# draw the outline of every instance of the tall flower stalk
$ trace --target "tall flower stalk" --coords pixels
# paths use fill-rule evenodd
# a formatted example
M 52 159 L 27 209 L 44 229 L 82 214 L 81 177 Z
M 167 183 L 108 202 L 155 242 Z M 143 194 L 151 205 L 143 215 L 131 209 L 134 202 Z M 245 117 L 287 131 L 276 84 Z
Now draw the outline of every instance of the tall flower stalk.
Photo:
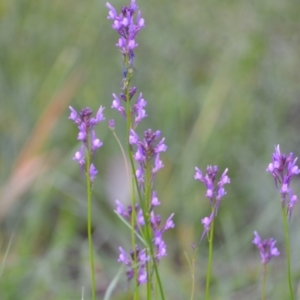
M 281 203 L 282 215 L 284 231 L 286 251 L 287 261 L 287 271 L 288 283 L 290 294 L 291 299 L 295 300 L 292 281 L 291 269 L 290 246 L 289 234 L 288 223 L 291 217 L 293 208 L 296 202 L 298 202 L 298 197 L 294 194 L 292 189 L 290 186 L 292 179 L 300 173 L 300 170 L 296 164 L 298 158 L 294 158 L 293 152 L 287 155 L 281 153 L 279 144 L 277 145 L 274 152 L 272 158 L 272 162 L 268 166 L 266 170 L 268 172 L 273 176 L 276 188 L 279 190 L 281 197 Z
M 226 169 L 221 176 L 220 180 L 216 183 L 216 178 L 218 171 L 218 166 L 208 166 L 206 170 L 206 175 L 203 175 L 202 171 L 198 167 L 195 168 L 196 172 L 194 176 L 195 179 L 200 181 L 207 187 L 206 196 L 208 198 L 211 205 L 211 212 L 210 216 L 203 218 L 201 222 L 204 226 L 204 230 L 200 240 L 201 241 L 204 236 L 207 235 L 209 244 L 208 263 L 207 267 L 206 282 L 206 286 L 205 299 L 208 300 L 210 299 L 210 283 L 212 267 L 213 249 L 214 223 L 214 219 L 218 212 L 219 207 L 221 200 L 226 194 L 224 187 L 225 185 L 230 183 L 230 179 L 227 175 L 228 169 Z
M 113 94 L 112 108 L 117 110 L 126 121 L 126 127 L 127 153 L 129 161 L 131 178 L 131 205 L 125 209 L 121 201 L 116 200 L 116 212 L 131 229 L 131 249 L 128 254 L 121 246 L 118 261 L 126 265 L 127 269 L 127 280 L 134 280 L 134 299 L 139 299 L 139 286 L 146 283 L 147 299 L 155 298 L 153 286 L 153 274 L 155 276 L 161 299 L 165 299 L 164 293 L 157 265 L 161 258 L 167 254 L 163 235 L 166 230 L 174 227 L 173 214 L 162 224 L 160 216 L 155 213 L 155 208 L 160 205 L 154 186 L 154 182 L 157 172 L 164 166 L 160 158 L 160 153 L 168 150 L 160 131 L 146 130 L 140 139 L 137 129 L 139 123 L 147 116 L 145 108 L 147 103 L 144 99 L 142 93 L 139 93 L 134 103 L 137 88 L 131 85 L 132 78 L 135 70 L 133 66 L 135 57 L 134 51 L 137 46 L 136 37 L 140 30 L 146 25 L 136 4 L 135 0 L 131 0 L 130 6 L 122 6 L 120 13 L 110 4 L 106 2 L 106 6 L 109 10 L 108 18 L 113 21 L 112 27 L 119 35 L 117 46 L 121 52 L 124 66 L 122 74 L 122 86 L 120 95 Z
M 96 136 L 94 128 L 97 124 L 105 119 L 103 113 L 104 108 L 100 106 L 95 118 L 92 118 L 92 110 L 89 108 L 82 109 L 79 115 L 73 107 L 69 107 L 71 112 L 69 117 L 78 127 L 79 131 L 77 139 L 82 142 L 80 150 L 75 153 L 73 160 L 77 161 L 82 171 L 85 172 L 86 182 L 87 204 L 87 227 L 88 239 L 89 255 L 90 267 L 91 281 L 92 299 L 96 300 L 96 283 L 94 261 L 94 252 L 92 234 L 92 185 L 97 175 L 98 171 L 92 162 L 94 155 L 98 149 L 102 146 L 102 142 Z

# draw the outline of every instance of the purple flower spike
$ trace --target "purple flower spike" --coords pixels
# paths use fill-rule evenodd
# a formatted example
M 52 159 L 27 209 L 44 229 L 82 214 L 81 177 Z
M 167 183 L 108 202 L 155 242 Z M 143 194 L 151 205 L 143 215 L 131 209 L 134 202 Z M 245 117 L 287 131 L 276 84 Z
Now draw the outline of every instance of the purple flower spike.
M 210 216 L 202 219 L 201 222 L 204 227 L 204 230 L 200 240 L 201 241 L 205 234 L 209 232 L 211 224 L 215 216 L 217 215 L 221 199 L 226 195 L 226 192 L 224 186 L 230 183 L 230 179 L 227 174 L 228 170 L 227 167 L 221 176 L 220 180 L 216 183 L 216 178 L 218 171 L 218 166 L 207 166 L 205 176 L 199 168 L 195 167 L 195 172 L 194 179 L 201 181 L 205 185 L 207 190 L 205 195 L 209 200 L 212 207 L 212 212 Z
M 205 185 L 207 189 L 206 196 L 210 201 L 210 202 L 215 208 L 217 212 L 219 204 L 219 203 L 222 197 L 223 198 L 226 194 L 226 192 L 224 188 L 224 185 L 230 183 L 230 179 L 227 174 L 228 170 L 229 169 L 225 169 L 225 170 L 221 176 L 220 180 L 216 185 L 215 182 L 216 176 L 218 172 L 218 167 L 216 166 L 208 166 L 206 170 L 207 172 L 205 176 L 204 176 L 202 172 L 199 168 L 195 167 L 195 172 L 196 170 L 194 177 L 195 179 L 200 181 Z
M 76 110 L 70 106 L 70 114 L 69 119 L 71 119 L 78 127 L 79 132 L 78 133 L 77 139 L 82 142 L 79 152 L 78 150 L 72 159 L 77 161 L 82 169 L 84 168 L 85 164 L 85 151 L 89 153 L 86 154 L 91 156 L 101 147 L 103 143 L 96 136 L 94 128 L 97 124 L 105 119 L 103 113 L 104 109 L 101 105 L 96 114 L 96 118 L 92 118 L 92 110 L 89 108 L 85 108 L 81 110 L 79 115 Z M 98 172 L 93 164 L 91 164 L 89 170 L 89 175 L 92 182 L 94 180 Z
M 261 263 L 265 265 L 266 264 L 275 256 L 279 256 L 281 254 L 280 253 L 276 247 L 275 248 L 276 240 L 272 238 L 264 240 L 263 241 L 255 230 L 254 232 L 254 238 L 252 242 L 252 243 L 256 245 L 256 246 L 259 250 L 260 251 Z
M 292 179 L 299 174 L 300 174 L 300 170 L 296 164 L 298 158 L 294 158 L 293 152 L 288 155 L 281 153 L 279 145 L 275 146 L 275 151 L 272 156 L 272 161 L 265 170 L 270 173 L 274 179 L 275 185 L 280 191 L 281 197 L 282 206 L 287 208 L 287 213 L 290 219 L 294 205 L 298 200 L 296 194 L 295 196 L 292 189 L 290 186 Z
M 123 6 L 119 15 L 116 10 L 110 3 L 106 3 L 106 6 L 109 10 L 108 16 L 107 18 L 113 20 L 112 28 L 117 31 L 120 37 L 118 42 L 116 45 L 121 51 L 121 52 L 125 58 L 126 55 L 129 59 L 131 65 L 132 65 L 134 56 L 134 52 L 133 51 L 138 45 L 135 40 L 136 36 L 141 29 L 141 28 L 145 26 L 145 22 L 141 15 L 140 11 L 137 12 L 136 19 L 134 16 L 138 8 L 135 1 L 131 1 L 130 6 Z

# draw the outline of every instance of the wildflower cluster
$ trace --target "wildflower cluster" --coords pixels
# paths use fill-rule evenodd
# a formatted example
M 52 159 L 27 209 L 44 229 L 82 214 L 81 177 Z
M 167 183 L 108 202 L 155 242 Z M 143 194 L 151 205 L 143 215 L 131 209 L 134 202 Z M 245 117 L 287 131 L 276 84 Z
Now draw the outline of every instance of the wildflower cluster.
M 147 102 L 143 99 L 142 94 L 141 92 L 136 102 L 132 109 L 130 111 L 130 115 L 133 115 L 135 119 L 134 127 L 135 127 L 139 124 L 141 120 L 147 116 L 145 109 L 144 109 L 147 104 Z M 116 109 L 122 116 L 126 118 L 127 114 L 126 115 L 126 110 L 124 106 L 122 106 L 120 99 L 121 99 L 126 102 L 127 100 L 125 93 L 121 93 L 119 98 L 116 94 L 113 94 L 113 100 L 111 108 Z M 135 94 L 137 90 L 136 87 L 130 89 L 129 98 L 129 102 Z
M 256 246 L 260 252 L 261 262 L 263 265 L 267 264 L 271 259 L 272 257 L 281 255 L 280 254 L 280 253 L 276 247 L 275 248 L 276 240 L 272 238 L 262 240 L 256 231 L 254 231 L 254 236 L 255 236 L 252 242 L 256 245 Z
M 155 275 L 161 298 L 165 299 L 157 265 L 163 257 L 167 255 L 167 249 L 163 234 L 170 228 L 174 228 L 173 213 L 163 223 L 160 215 L 156 214 L 155 209 L 161 204 L 154 188 L 154 180 L 159 170 L 164 167 L 161 157 L 161 153 L 167 150 L 165 138 L 161 137 L 161 132 L 147 129 L 140 138 L 137 129 L 138 125 L 147 115 L 145 108 L 147 103 L 140 92 L 134 104 L 132 100 L 137 92 L 137 88 L 130 85 L 134 69 L 133 64 L 135 56 L 134 51 L 137 46 L 136 37 L 145 24 L 135 0 L 131 0 L 130 5 L 122 7 L 120 14 L 109 2 L 105 5 L 109 9 L 108 19 L 112 20 L 112 27 L 119 35 L 119 39 L 116 45 L 121 52 L 124 65 L 121 92 L 118 96 L 113 92 L 111 108 L 117 110 L 126 121 L 127 154 L 129 158 L 131 170 L 131 205 L 124 207 L 121 201 L 116 200 L 116 207 L 115 211 L 131 230 L 131 249 L 127 252 L 120 246 L 118 261 L 126 266 L 126 274 L 128 281 L 133 279 L 135 284 L 134 299 L 139 299 L 138 287 L 143 284 L 147 284 L 147 299 L 152 299 L 153 281 Z M 97 138 L 94 128 L 97 124 L 105 119 L 103 113 L 104 109 L 101 105 L 94 118 L 91 108 L 84 108 L 79 113 L 70 106 L 70 119 L 78 126 L 79 132 L 77 138 L 82 143 L 79 150 L 75 154 L 73 158 L 85 172 L 87 183 L 87 224 L 91 277 L 92 300 L 96 300 L 96 286 L 92 234 L 92 183 L 95 179 L 98 171 L 92 162 L 94 154 L 102 146 L 102 142 Z M 280 189 L 285 236 L 288 273 L 288 281 L 291 299 L 294 300 L 291 276 L 290 250 L 288 232 L 288 220 L 291 216 L 293 208 L 298 199 L 290 186 L 292 178 L 300 174 L 300 170 L 296 164 L 297 160 L 291 152 L 289 155 L 281 154 L 278 144 L 273 155 L 273 159 L 266 169 L 274 178 L 276 188 Z M 209 246 L 206 282 L 205 300 L 210 300 L 210 285 L 213 251 L 214 219 L 218 212 L 221 201 L 226 194 L 225 185 L 230 183 L 227 167 L 217 181 L 218 167 L 208 165 L 205 176 L 200 169 L 195 167 L 194 179 L 202 182 L 206 188 L 206 196 L 209 200 L 211 207 L 211 214 L 201 220 L 204 229 L 200 241 L 207 233 Z M 262 240 L 255 230 L 252 242 L 260 252 L 261 262 L 264 270 L 263 279 L 262 299 L 264 299 L 265 291 L 266 266 L 273 257 L 281 255 L 276 246 L 276 240 L 272 238 Z M 115 136 L 115 120 L 109 120 L 108 125 L 113 131 Z M 116 137 L 120 145 L 128 170 L 125 152 L 117 137 Z M 193 299 L 194 289 L 193 287 L 191 299 Z M 196 244 L 191 247 L 196 250 Z
M 145 188 L 144 186 L 145 180 L 145 170 L 149 166 L 149 162 L 154 158 L 154 165 L 151 171 L 151 183 L 155 175 L 164 165 L 160 159 L 160 153 L 166 151 L 167 147 L 164 143 L 164 137 L 156 144 L 156 142 L 159 138 L 161 133 L 160 131 L 153 132 L 150 128 L 144 132 L 144 139 L 140 141 L 138 136 L 133 129 L 130 132 L 129 144 L 136 146 L 136 151 L 134 155 L 134 158 L 141 168 L 136 171 L 136 176 L 141 188 L 144 192 Z
M 292 212 L 293 208 L 298 199 L 297 195 L 294 194 L 292 189 L 290 186 L 291 181 L 294 177 L 300 173 L 300 170 L 296 164 L 298 158 L 294 158 L 293 152 L 288 155 L 281 154 L 279 145 L 277 145 L 273 154 L 272 161 L 268 166 L 266 170 L 268 172 L 270 172 L 274 179 L 276 188 L 278 188 L 278 182 L 280 185 L 280 190 L 282 207 L 286 207 L 288 216 L 290 219 Z M 289 200 L 287 200 L 287 196 L 289 196 Z
M 69 118 L 78 126 L 79 132 L 77 138 L 82 144 L 79 151 L 76 152 L 73 158 L 73 160 L 77 161 L 81 168 L 84 169 L 86 163 L 85 158 L 85 151 L 87 151 L 87 155 L 93 156 L 97 150 L 101 147 L 103 143 L 97 138 L 94 130 L 94 126 L 105 119 L 103 113 L 104 107 L 100 106 L 95 118 L 92 118 L 92 110 L 89 108 L 85 108 L 81 110 L 79 115 L 76 110 L 70 106 L 71 112 Z M 91 163 L 88 167 L 89 171 L 90 180 L 93 182 L 98 172 L 93 163 Z
M 220 180 L 216 184 L 216 178 L 218 171 L 218 166 L 208 166 L 206 170 L 206 175 L 204 176 L 202 172 L 199 168 L 195 167 L 196 172 L 194 176 L 195 179 L 200 181 L 207 187 L 206 196 L 209 200 L 212 208 L 210 216 L 202 219 L 202 223 L 204 227 L 204 231 L 201 237 L 201 241 L 203 237 L 210 229 L 211 224 L 214 218 L 217 214 L 219 206 L 221 200 L 226 194 L 225 187 L 224 189 L 225 184 L 230 184 L 230 179 L 227 175 L 228 170 L 227 167 L 221 176 Z

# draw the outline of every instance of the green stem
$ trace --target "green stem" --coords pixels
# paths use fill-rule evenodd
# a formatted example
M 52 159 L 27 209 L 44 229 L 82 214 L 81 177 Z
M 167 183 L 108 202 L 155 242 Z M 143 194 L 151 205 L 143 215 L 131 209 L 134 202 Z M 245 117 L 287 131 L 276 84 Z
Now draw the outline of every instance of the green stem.
M 214 218 L 211 223 L 211 225 L 210 230 L 208 235 L 209 237 L 209 251 L 208 262 L 206 280 L 206 290 L 205 299 L 208 300 L 210 299 L 210 282 L 212 266 L 213 247 L 213 241 L 214 223 Z M 212 209 L 212 213 L 214 210 L 215 209 Z
M 264 300 L 265 300 L 266 288 L 266 264 L 263 264 L 263 272 L 262 277 L 263 275 L 262 282 L 262 290 L 261 299 Z
M 149 230 L 149 226 L 151 226 L 150 217 L 150 209 L 151 203 L 150 205 L 151 182 L 150 165 L 148 160 L 146 167 L 145 174 L 145 189 L 144 194 L 145 204 L 143 208 L 144 213 L 143 213 L 145 217 L 146 215 L 145 223 L 147 235 L 146 233 L 147 241 L 147 245 L 152 245 L 152 241 L 151 243 L 152 238 L 151 234 L 151 230 Z M 147 300 L 151 300 L 151 285 L 152 281 L 151 266 L 151 260 L 147 262 L 147 279 L 148 277 L 147 284 Z M 151 257 L 154 263 L 155 258 L 152 254 L 152 251 L 150 250 Z
M 87 200 L 87 224 L 88 238 L 89 254 L 90 268 L 91 278 L 92 296 L 92 300 L 96 300 L 96 284 L 95 279 L 94 258 L 93 242 L 92 235 L 92 193 L 90 177 L 89 170 L 91 163 L 90 152 L 88 148 L 88 152 L 86 156 L 86 178 Z
M 127 140 L 128 150 L 128 154 L 131 161 L 131 146 L 129 142 L 130 130 L 132 125 L 132 121 L 129 90 L 132 73 L 131 66 L 130 68 L 128 54 L 125 57 L 125 66 L 127 67 L 126 78 L 124 78 L 124 82 L 126 99 L 126 119 L 127 121 L 126 126 Z M 135 207 L 136 202 L 134 188 L 134 183 L 131 177 L 130 181 L 131 187 L 131 204 L 132 208 L 131 223 L 131 245 L 133 252 L 133 261 L 136 262 L 137 260 L 136 246 L 135 227 L 136 216 Z M 139 300 L 138 277 L 138 268 L 134 266 L 134 300 Z M 135 169 L 131 168 L 132 175 L 134 170 Z M 131 167 L 134 165 L 131 163 Z
M 289 236 L 288 225 L 288 220 L 287 211 L 285 207 L 286 206 L 282 206 L 282 213 L 284 230 L 286 249 L 287 264 L 288 282 L 291 300 L 295 300 L 294 295 L 292 283 L 291 268 L 290 246 Z
M 191 294 L 191 298 L 189 299 L 193 300 L 194 299 L 195 285 L 195 264 L 197 249 L 195 250 L 193 250 L 193 254 L 191 268 L 192 284 Z

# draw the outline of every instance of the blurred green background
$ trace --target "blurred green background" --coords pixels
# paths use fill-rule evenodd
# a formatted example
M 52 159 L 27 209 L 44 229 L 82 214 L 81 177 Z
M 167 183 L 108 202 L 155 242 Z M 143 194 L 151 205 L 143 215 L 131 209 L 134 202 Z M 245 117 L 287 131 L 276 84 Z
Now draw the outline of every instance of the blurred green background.
M 257 230 L 264 238 L 272 236 L 277 239 L 281 257 L 273 260 L 269 267 L 268 299 L 288 299 L 282 224 L 279 198 L 270 175 L 265 172 L 275 145 L 280 143 L 282 152 L 300 154 L 300 84 L 300 2 L 275 0 L 209 0 L 139 0 L 138 3 L 147 26 L 139 33 L 135 64 L 134 83 L 147 101 L 148 118 L 139 126 L 141 131 L 150 127 L 161 130 L 169 149 L 163 156 L 165 167 L 157 177 L 156 186 L 161 204 L 159 212 L 165 219 L 174 211 L 176 227 L 166 234 L 169 255 L 161 263 L 160 267 L 167 299 L 189 299 L 191 287 L 191 275 L 183 252 L 191 253 L 190 243 L 198 242 L 202 232 L 201 218 L 208 215 L 210 208 L 202 185 L 193 179 L 195 165 L 204 170 L 208 164 L 218 165 L 221 172 L 228 166 L 231 183 L 221 204 L 217 220 L 213 272 L 212 299 L 258 299 L 260 294 L 260 263 L 259 254 L 252 244 L 253 231 Z M 89 277 L 86 229 L 85 181 L 72 157 L 78 147 L 76 126 L 69 119 L 69 104 L 78 110 L 87 106 L 96 111 L 100 105 L 105 106 L 106 120 L 115 118 L 119 135 L 123 141 L 124 122 L 116 111 L 110 110 L 112 93 L 120 93 L 122 70 L 121 55 L 115 46 L 118 37 L 107 17 L 106 1 L 52 0 L 1 0 L 0 5 L 0 81 L 1 95 L 0 124 L 1 128 L 0 155 L 0 300 L 81 299 L 82 287 L 85 287 L 85 299 L 89 299 Z M 119 270 L 118 247 L 129 248 L 129 232 L 113 212 L 115 199 L 128 202 L 128 190 L 120 150 L 106 124 L 102 122 L 96 131 L 104 143 L 97 156 L 95 163 L 100 172 L 94 186 L 93 221 L 96 258 L 98 299 L 102 299 L 107 287 Z M 300 274 L 299 246 L 299 204 L 295 208 L 290 225 L 291 249 L 296 290 Z M 207 252 L 207 243 L 205 238 L 199 248 L 196 264 L 196 299 L 203 299 Z M 111 299 L 131 299 L 126 292 L 126 280 L 123 274 Z M 119 9 L 129 1 L 114 0 L 110 3 Z M 295 192 L 300 195 L 299 181 L 294 183 Z

